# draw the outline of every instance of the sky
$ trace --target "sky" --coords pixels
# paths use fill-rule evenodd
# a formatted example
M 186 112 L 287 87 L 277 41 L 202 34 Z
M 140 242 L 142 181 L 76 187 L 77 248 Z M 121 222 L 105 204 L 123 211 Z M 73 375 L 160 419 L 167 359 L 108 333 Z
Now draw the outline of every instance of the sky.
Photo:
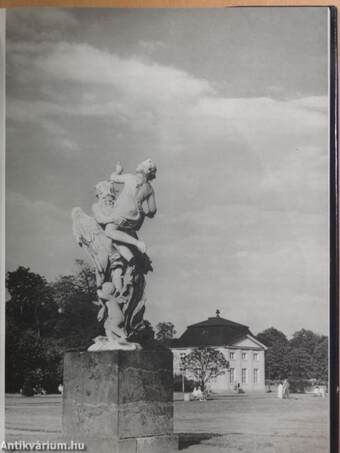
M 236 8 L 197 10 L 13 9 L 7 11 L 6 74 L 7 116 L 6 139 L 6 268 L 13 271 L 21 264 L 51 280 L 76 271 L 75 259 L 87 257 L 73 239 L 70 214 L 72 207 L 79 206 L 90 215 L 95 183 L 109 177 L 119 159 L 127 172 L 133 172 L 139 162 L 149 157 L 158 164 L 157 179 L 153 182 L 158 206 L 157 216 L 145 222 L 139 236 L 147 245 L 155 270 L 147 279 L 147 318 L 155 325 L 161 321 L 172 321 L 180 335 L 189 324 L 206 319 L 220 309 L 222 317 L 248 325 L 255 334 L 272 325 L 290 336 L 301 327 L 328 334 L 328 210 L 328 61 L 327 8 Z

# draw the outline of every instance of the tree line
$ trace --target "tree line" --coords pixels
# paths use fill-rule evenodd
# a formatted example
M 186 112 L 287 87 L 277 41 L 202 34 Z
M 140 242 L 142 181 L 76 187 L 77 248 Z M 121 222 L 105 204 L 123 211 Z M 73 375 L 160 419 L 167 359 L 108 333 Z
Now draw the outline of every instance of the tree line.
M 22 391 L 28 395 L 43 388 L 47 393 L 55 393 L 62 382 L 62 362 L 64 352 L 72 350 L 86 350 L 96 336 L 103 334 L 103 327 L 97 321 L 97 306 L 93 303 L 97 298 L 94 271 L 84 262 L 77 259 L 77 272 L 73 275 L 60 276 L 54 282 L 49 282 L 42 276 L 25 267 L 21 266 L 6 275 L 6 285 L 10 298 L 6 301 L 5 380 L 5 391 L 11 393 Z M 268 347 L 266 354 L 266 378 L 273 380 L 291 376 L 327 380 L 328 366 L 328 338 L 303 329 L 293 335 L 289 341 L 284 334 L 272 327 L 258 334 L 257 338 Z M 169 347 L 176 334 L 175 326 L 170 322 L 160 322 L 155 330 L 147 320 L 145 328 L 134 341 L 142 343 L 145 347 L 160 348 Z
M 288 377 L 294 380 L 307 380 L 314 379 L 323 383 L 327 383 L 328 377 L 328 336 L 317 334 L 310 330 L 302 329 L 294 333 L 291 339 L 287 339 L 286 335 L 273 327 L 271 327 L 258 334 L 256 338 L 268 348 L 265 354 L 265 375 L 267 380 L 281 380 Z

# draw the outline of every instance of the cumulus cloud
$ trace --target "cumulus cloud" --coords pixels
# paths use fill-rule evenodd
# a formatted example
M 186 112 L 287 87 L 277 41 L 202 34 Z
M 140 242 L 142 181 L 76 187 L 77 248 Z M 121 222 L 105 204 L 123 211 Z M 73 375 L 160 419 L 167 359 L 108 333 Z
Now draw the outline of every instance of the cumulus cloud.
M 175 98 L 189 98 L 213 91 L 207 81 L 194 78 L 185 72 L 175 68 L 162 65 L 156 63 L 150 64 L 145 63 L 135 58 L 124 59 L 116 55 L 85 44 L 58 43 L 51 53 L 37 59 L 35 63 L 38 69 L 44 71 L 52 78 L 75 81 L 80 83 L 103 84 L 114 87 L 131 96 L 140 97 L 146 97 L 152 100 L 164 101 Z
M 208 154 L 211 159 L 208 171 L 219 181 L 230 178 L 229 191 L 234 192 L 236 173 L 240 182 L 248 180 L 255 188 L 251 188 L 247 202 L 261 198 L 271 206 L 281 201 L 275 194 L 282 190 L 290 190 L 293 196 L 302 180 L 307 190 L 318 191 L 325 174 L 327 143 L 327 98 L 323 96 L 286 100 L 277 100 L 270 98 L 224 98 L 209 82 L 174 67 L 139 60 L 134 57 L 124 57 L 84 44 L 57 42 L 46 52 L 44 48 L 23 65 L 29 69 L 32 78 L 44 78 L 43 92 L 36 99 L 16 99 L 13 95 L 8 98 L 8 119 L 29 123 L 33 121 L 44 126 L 49 133 L 60 132 L 61 142 L 67 145 L 65 149 L 76 150 L 84 148 L 60 120 L 66 116 L 87 118 L 89 127 L 93 128 L 93 119 L 100 118 L 145 135 L 160 152 L 177 156 L 182 160 L 197 159 L 196 172 L 185 176 L 182 183 L 187 186 L 187 193 L 192 192 L 199 179 L 205 180 L 206 164 L 202 163 Z M 233 160 L 233 168 L 219 167 L 221 154 Z M 314 198 L 308 204 L 303 193 L 298 206 L 313 204 Z M 251 173 L 244 165 L 244 158 L 252 162 Z M 305 166 L 312 170 L 305 177 Z M 12 52 L 20 54 L 20 49 L 15 48 Z
M 324 198 L 325 187 L 323 183 L 327 170 L 327 97 L 319 96 L 288 100 L 277 100 L 270 98 L 226 98 L 220 95 L 209 82 L 173 67 L 139 60 L 134 57 L 124 57 L 84 44 L 58 42 L 46 48 L 42 48 L 22 65 L 30 72 L 33 79 L 44 79 L 43 89 L 35 99 L 18 99 L 13 95 L 8 98 L 8 120 L 28 124 L 32 121 L 44 127 L 48 134 L 60 139 L 61 148 L 73 151 L 86 147 L 71 128 L 72 121 L 84 116 L 86 124 L 95 132 L 93 119 L 101 118 L 146 136 L 168 162 L 167 155 L 175 155 L 179 159 L 178 166 L 195 159 L 195 172 L 178 173 L 183 190 L 195 204 L 200 201 L 196 196 L 197 191 L 202 191 L 203 202 L 208 202 L 205 195 L 210 192 L 207 179 L 213 177 L 216 185 L 224 185 L 229 196 L 217 191 L 214 196 L 216 202 L 233 202 L 260 203 L 270 208 L 294 203 L 298 209 L 315 209 L 316 192 Z M 218 163 L 227 159 L 232 165 L 222 166 Z M 21 55 L 21 49 L 14 47 L 13 55 Z M 62 119 L 73 117 L 69 127 Z M 296 195 L 301 184 L 305 189 L 301 195 Z M 306 198 L 307 190 L 313 196 Z M 28 56 L 24 46 L 22 54 Z M 246 159 L 249 163 L 248 167 L 244 165 Z M 205 160 L 209 156 L 209 165 Z
M 268 98 L 225 98 L 217 93 L 215 88 L 207 80 L 198 78 L 177 68 L 150 62 L 144 62 L 135 57 L 123 58 L 115 54 L 84 44 L 59 42 L 45 48 L 39 43 L 36 54 L 30 61 L 30 65 L 26 62 L 22 66 L 29 66 L 33 78 L 45 75 L 53 86 L 53 80 L 61 82 L 78 84 L 78 89 L 74 87 L 78 95 L 72 110 L 73 99 L 64 99 L 63 106 L 69 112 L 92 115 L 114 114 L 132 106 L 143 104 L 145 111 L 149 109 L 157 114 L 162 113 L 170 119 L 178 107 L 189 108 L 190 119 L 218 121 L 222 119 L 224 127 L 240 129 L 251 138 L 256 134 L 261 135 L 258 125 L 269 130 L 276 127 L 280 121 L 282 130 L 286 131 L 289 126 L 294 134 L 304 123 L 304 128 L 323 127 L 327 124 L 327 97 L 311 97 L 285 101 L 281 101 Z M 11 58 L 20 56 L 28 58 L 26 46 L 31 51 L 36 47 L 30 42 L 21 49 L 17 45 L 13 47 Z M 48 112 L 62 108 L 46 104 L 43 104 Z M 57 95 L 57 90 L 50 90 L 51 96 Z M 167 112 L 166 107 L 174 109 Z M 79 90 L 79 85 L 84 88 Z

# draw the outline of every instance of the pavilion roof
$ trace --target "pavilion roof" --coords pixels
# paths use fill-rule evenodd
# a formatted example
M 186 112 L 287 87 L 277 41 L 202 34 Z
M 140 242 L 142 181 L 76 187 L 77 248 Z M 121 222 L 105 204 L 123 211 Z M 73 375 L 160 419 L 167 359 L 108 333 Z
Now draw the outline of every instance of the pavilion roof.
M 214 317 L 210 317 L 206 320 L 195 324 L 189 325 L 186 330 L 179 339 L 174 340 L 171 347 L 213 346 L 224 346 L 231 345 L 241 339 L 248 335 L 253 336 L 248 326 L 223 318 L 218 315 Z

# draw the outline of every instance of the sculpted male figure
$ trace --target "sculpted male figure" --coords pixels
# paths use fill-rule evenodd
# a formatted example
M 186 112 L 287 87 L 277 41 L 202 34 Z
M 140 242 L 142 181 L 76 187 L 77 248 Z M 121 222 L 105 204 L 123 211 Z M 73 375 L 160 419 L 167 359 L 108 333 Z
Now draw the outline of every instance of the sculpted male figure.
M 97 222 L 103 226 L 106 235 L 116 242 L 136 247 L 142 253 L 146 253 L 146 247 L 144 242 L 137 239 L 136 231 L 142 226 L 145 216 L 152 218 L 155 214 L 157 210 L 154 191 L 150 183 L 156 176 L 157 167 L 150 158 L 138 165 L 135 174 L 123 174 L 123 169 L 121 165 L 117 163 L 115 172 L 111 174 L 110 179 L 111 183 L 123 183 L 124 187 L 116 200 L 109 201 L 104 197 L 99 197 L 99 201 L 92 208 Z M 131 252 L 127 247 L 118 245 L 119 250 L 123 257 L 129 261 L 134 257 Z M 99 185 L 110 184 L 107 182 L 102 182 L 97 185 L 97 191 Z

